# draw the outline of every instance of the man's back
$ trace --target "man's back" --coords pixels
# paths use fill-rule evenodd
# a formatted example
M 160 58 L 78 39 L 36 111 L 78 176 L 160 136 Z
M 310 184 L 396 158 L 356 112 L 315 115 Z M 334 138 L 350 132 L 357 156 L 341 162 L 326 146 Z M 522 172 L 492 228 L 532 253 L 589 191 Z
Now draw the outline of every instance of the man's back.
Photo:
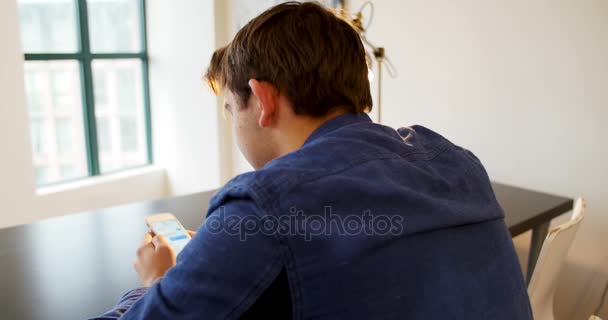
M 250 197 L 262 210 L 261 221 L 275 226 L 264 231 L 272 231 L 284 250 L 283 263 L 291 290 L 291 299 L 295 318 L 399 319 L 532 319 L 526 290 L 510 236 L 503 222 L 503 213 L 496 201 L 487 174 L 475 156 L 426 128 L 417 126 L 397 132 L 387 127 L 371 123 L 367 115 L 346 114 L 328 121 L 312 134 L 301 149 L 271 162 L 260 170 L 238 177 L 221 191 L 212 202 L 212 209 L 239 197 Z

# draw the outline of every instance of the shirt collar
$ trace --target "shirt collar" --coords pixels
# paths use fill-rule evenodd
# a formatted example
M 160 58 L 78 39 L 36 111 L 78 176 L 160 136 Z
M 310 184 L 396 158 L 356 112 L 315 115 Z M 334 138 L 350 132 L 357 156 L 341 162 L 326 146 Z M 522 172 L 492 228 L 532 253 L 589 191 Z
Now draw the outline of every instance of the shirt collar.
M 365 113 L 357 113 L 349 112 L 344 114 L 334 117 L 326 121 L 317 128 L 312 133 L 306 140 L 303 145 L 305 145 L 335 130 L 348 125 L 361 122 L 372 122 L 369 116 Z

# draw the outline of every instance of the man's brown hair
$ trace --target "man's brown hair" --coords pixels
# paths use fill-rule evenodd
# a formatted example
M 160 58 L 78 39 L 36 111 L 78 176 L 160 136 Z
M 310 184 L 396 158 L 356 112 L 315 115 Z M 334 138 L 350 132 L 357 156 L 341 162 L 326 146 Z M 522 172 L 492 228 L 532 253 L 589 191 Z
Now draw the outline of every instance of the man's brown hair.
M 228 45 L 215 51 L 205 77 L 216 94 L 222 88 L 227 88 L 234 94 L 240 107 L 245 108 L 252 91 L 248 84 L 249 78 L 272 83 L 292 104 L 296 114 L 317 117 L 326 115 L 336 107 L 341 106 L 352 112 L 361 112 L 372 109 L 372 104 L 365 51 L 359 36 L 351 24 L 320 4 L 309 2 L 287 2 L 273 7 L 253 19 L 242 28 Z

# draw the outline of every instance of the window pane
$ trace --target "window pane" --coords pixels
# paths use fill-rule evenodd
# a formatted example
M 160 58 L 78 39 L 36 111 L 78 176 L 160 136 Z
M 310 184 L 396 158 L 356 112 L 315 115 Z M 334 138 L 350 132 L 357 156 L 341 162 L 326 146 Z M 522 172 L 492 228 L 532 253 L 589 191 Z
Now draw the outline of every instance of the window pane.
M 25 77 L 27 98 L 29 107 L 30 127 L 33 159 L 38 185 L 58 182 L 77 177 L 82 177 L 88 175 L 82 108 L 82 102 L 79 63 L 75 61 L 25 61 Z
M 72 139 L 73 135 L 73 123 L 72 119 L 68 118 L 61 118 L 55 120 L 55 125 L 57 137 L 57 151 L 60 156 L 64 155 L 68 155 L 73 149 L 73 143 Z
M 22 48 L 25 53 L 72 53 L 78 51 L 77 30 L 77 24 L 76 22 L 77 12 L 74 0 L 18 0 L 21 29 Z
M 48 179 L 48 168 L 43 166 L 35 167 L 35 176 L 37 184 L 40 185 L 46 184 L 49 182 Z
M 122 139 L 121 140 L 121 151 L 125 153 L 134 152 L 136 151 L 138 147 L 137 134 L 136 130 L 137 126 L 135 117 L 131 116 L 123 116 L 120 120 L 120 131 Z
M 42 156 L 46 155 L 47 151 L 47 147 L 48 143 L 45 138 L 47 137 L 46 132 L 46 123 L 45 119 L 36 117 L 31 117 L 30 124 L 32 150 L 34 154 Z
M 94 60 L 92 64 L 94 83 L 95 100 L 96 106 L 95 110 L 99 151 L 100 169 L 102 173 L 145 164 L 147 163 L 147 150 L 143 93 L 142 62 L 136 59 L 118 59 L 114 60 Z
M 55 70 L 51 72 L 51 80 L 53 100 L 53 105 L 55 110 L 59 112 L 65 111 L 72 107 L 73 101 L 73 92 L 74 94 L 73 84 L 71 80 L 73 76 L 68 70 Z M 78 83 L 75 85 L 79 85 Z
M 98 70 L 93 74 L 95 86 L 94 91 L 94 97 L 96 105 L 96 108 L 102 108 L 107 106 L 107 91 L 106 87 L 107 83 L 106 75 L 104 70 Z
M 72 165 L 64 165 L 60 166 L 60 173 L 63 177 L 68 178 L 73 178 L 78 176 L 76 173 L 76 168 Z
M 25 84 L 26 94 L 28 97 L 27 102 L 29 111 L 32 113 L 39 112 L 41 111 L 41 104 L 40 97 L 36 93 L 42 91 L 45 81 L 44 76 L 41 72 L 29 71 L 26 67 L 25 74 Z
M 89 27 L 91 51 L 96 53 L 119 52 L 137 52 L 141 51 L 140 12 L 140 0 L 88 0 Z
M 97 135 L 98 148 L 100 153 L 106 153 L 110 152 L 111 148 L 110 130 L 109 126 L 109 122 L 107 117 L 96 117 Z

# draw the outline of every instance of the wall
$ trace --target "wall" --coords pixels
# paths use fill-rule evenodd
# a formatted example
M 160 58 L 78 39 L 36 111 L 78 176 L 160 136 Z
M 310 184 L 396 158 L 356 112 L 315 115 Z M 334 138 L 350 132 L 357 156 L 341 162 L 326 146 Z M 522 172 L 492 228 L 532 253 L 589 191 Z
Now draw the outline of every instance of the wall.
M 240 169 L 240 165 L 246 162 L 236 146 L 234 139 L 231 123 L 228 117 L 224 116 L 224 99 L 221 95 L 216 98 L 216 107 L 218 111 L 218 117 L 220 152 L 220 169 L 221 175 L 220 180 L 223 185 L 236 175 L 245 171 Z M 231 0 L 215 0 L 215 5 L 214 9 L 216 34 L 215 32 L 216 47 L 218 48 L 226 45 L 230 42 L 234 35 L 235 31 L 234 23 L 232 14 L 235 3 Z
M 215 48 L 216 34 L 214 11 L 214 0 L 180 0 L 177 6 L 174 1 L 158 0 L 147 0 L 148 45 L 150 60 L 150 91 L 151 97 L 155 164 L 167 170 L 169 193 L 174 196 L 220 187 L 220 179 L 225 170 L 220 165 L 220 149 L 226 142 L 220 144 L 217 99 L 203 81 L 203 76 L 210 58 Z
M 568 196 L 584 195 L 588 201 L 588 211 L 569 256 L 563 280 L 558 291 L 556 309 L 558 319 L 586 319 L 597 305 L 608 276 L 608 232 L 608 148 L 606 126 L 608 118 L 608 2 L 603 0 L 379 0 L 375 2 L 375 16 L 367 38 L 383 47 L 400 73 L 397 79 L 383 78 L 383 118 L 385 123 L 395 127 L 413 124 L 422 124 L 438 131 L 457 143 L 469 148 L 480 157 L 493 179 L 511 184 Z M 362 1 L 349 1 L 350 11 L 357 11 Z M 516 239 L 518 246 L 525 245 L 525 241 Z
M 1 1 L 0 6 L 0 31 L 2 43 L 0 53 L 0 106 L 0 146 L 2 146 L 2 159 L 0 167 L 0 194 L 3 204 L 3 211 L 0 215 L 0 226 L 13 224 L 18 221 L 31 219 L 33 207 L 30 196 L 34 193 L 34 174 L 32 165 L 29 138 L 28 119 L 24 91 L 22 57 L 20 53 L 20 43 L 18 31 L 17 9 L 15 1 Z

